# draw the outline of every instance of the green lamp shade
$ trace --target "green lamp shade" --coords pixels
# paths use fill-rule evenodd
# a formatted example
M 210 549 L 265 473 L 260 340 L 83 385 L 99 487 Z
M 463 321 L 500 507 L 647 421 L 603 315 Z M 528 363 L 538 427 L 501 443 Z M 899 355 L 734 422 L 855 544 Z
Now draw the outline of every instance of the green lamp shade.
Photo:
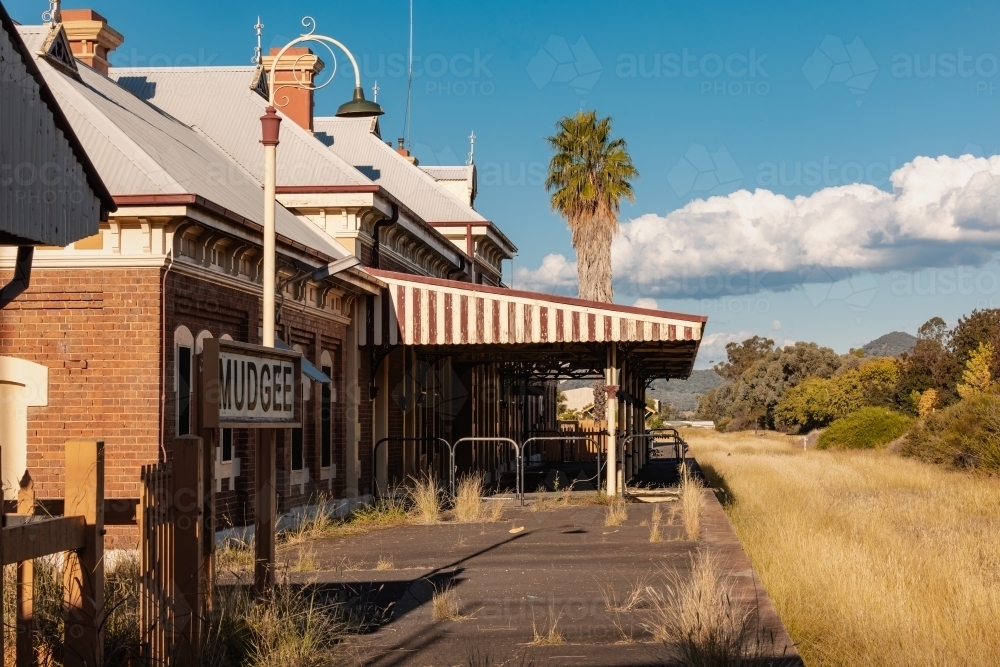
M 376 102 L 366 101 L 362 87 L 355 87 L 352 100 L 340 106 L 336 114 L 339 117 L 367 117 L 383 115 L 384 111 Z

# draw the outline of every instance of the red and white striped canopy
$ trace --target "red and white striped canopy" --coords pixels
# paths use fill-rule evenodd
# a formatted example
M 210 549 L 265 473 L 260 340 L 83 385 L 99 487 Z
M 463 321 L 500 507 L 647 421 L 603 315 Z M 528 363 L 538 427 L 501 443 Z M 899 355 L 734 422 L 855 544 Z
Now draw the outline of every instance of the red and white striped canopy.
M 707 317 L 602 303 L 517 290 L 416 276 L 372 269 L 365 270 L 388 284 L 388 289 L 374 299 L 374 343 L 397 345 L 462 345 L 630 341 L 641 342 L 677 341 L 700 341 Z M 361 333 L 360 344 L 365 345 L 366 333 Z

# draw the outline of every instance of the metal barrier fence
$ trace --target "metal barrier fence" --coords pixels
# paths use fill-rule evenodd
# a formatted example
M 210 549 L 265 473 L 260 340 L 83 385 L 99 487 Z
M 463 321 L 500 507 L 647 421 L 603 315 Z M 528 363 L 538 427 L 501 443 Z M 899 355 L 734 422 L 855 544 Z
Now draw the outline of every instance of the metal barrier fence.
M 443 443 L 449 452 L 449 465 L 453 467 L 454 463 L 453 445 L 443 438 L 437 437 L 430 436 L 426 437 L 389 437 L 383 438 L 376 442 L 373 447 L 372 468 L 372 488 L 376 496 L 380 495 L 377 482 L 377 456 L 380 445 L 392 442 L 404 443 L 411 442 L 432 442 Z M 454 495 L 453 482 L 452 484 L 452 495 Z M 453 479 L 453 471 L 449 476 Z M 387 477 L 388 475 L 388 465 L 387 467 Z
M 456 470 L 455 459 L 455 451 L 460 443 L 481 443 L 485 442 L 502 443 L 506 443 L 513 446 L 516 455 L 515 464 L 516 473 L 515 494 L 519 496 L 520 502 L 523 507 L 524 503 L 523 479 L 522 474 L 522 448 L 513 440 L 509 438 L 497 437 L 465 437 L 456 441 L 451 447 L 450 488 L 452 497 L 455 497 L 455 474 Z
M 527 454 L 529 444 L 534 442 L 555 441 L 588 441 L 594 443 L 597 453 L 597 463 L 596 488 L 600 490 L 601 456 L 601 450 L 596 435 L 592 436 L 538 436 L 530 438 L 522 443 L 522 455 L 520 477 L 522 486 L 521 491 L 521 504 L 524 505 L 524 491 L 523 486 L 525 475 L 525 467 L 528 455 Z

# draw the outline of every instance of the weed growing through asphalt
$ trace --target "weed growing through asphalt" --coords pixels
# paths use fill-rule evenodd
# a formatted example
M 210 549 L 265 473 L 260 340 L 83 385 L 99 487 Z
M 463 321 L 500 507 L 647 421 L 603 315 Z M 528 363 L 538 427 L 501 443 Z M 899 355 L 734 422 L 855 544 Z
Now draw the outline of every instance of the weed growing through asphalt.
M 460 620 L 463 618 L 459 611 L 459 602 L 457 592 L 453 584 L 449 581 L 440 588 L 436 586 L 432 596 L 432 618 L 436 621 L 449 621 Z
M 550 605 L 548 615 L 546 626 L 543 626 L 540 632 L 536 624 L 533 612 L 532 623 L 533 639 L 531 644 L 536 646 L 551 645 L 557 645 L 565 643 L 565 636 L 561 628 L 559 628 L 560 615 L 556 614 L 554 605 Z
M 685 532 L 690 540 L 698 540 L 701 534 L 701 516 L 705 503 L 703 493 L 704 485 L 699 478 L 692 475 L 686 462 L 680 465 L 680 498 L 682 507 Z
M 479 521 L 483 512 L 483 503 L 482 498 L 484 487 L 484 477 L 482 471 L 462 475 L 457 482 L 454 504 L 454 514 L 457 521 L 472 522 Z
M 761 645 L 756 641 L 755 616 L 752 609 L 744 608 L 734 602 L 733 587 L 718 561 L 705 550 L 691 556 L 691 571 L 689 576 L 683 576 L 675 570 L 665 572 L 661 586 L 646 586 L 647 608 L 645 612 L 645 619 L 655 641 L 661 641 L 679 664 L 709 667 L 735 665 L 759 656 Z
M 413 483 L 409 490 L 409 497 L 411 505 L 410 515 L 416 523 L 426 525 L 438 522 L 441 517 L 441 502 L 442 490 L 435 477 L 427 476 L 419 479 L 413 479 Z
M 655 504 L 650 521 L 650 529 L 649 542 L 654 543 L 658 543 L 662 541 L 662 537 L 660 529 L 660 524 L 662 520 L 662 511 L 659 506 L 659 504 Z
M 607 506 L 604 526 L 620 526 L 627 520 L 628 516 L 626 504 L 624 498 L 620 496 L 614 496 Z

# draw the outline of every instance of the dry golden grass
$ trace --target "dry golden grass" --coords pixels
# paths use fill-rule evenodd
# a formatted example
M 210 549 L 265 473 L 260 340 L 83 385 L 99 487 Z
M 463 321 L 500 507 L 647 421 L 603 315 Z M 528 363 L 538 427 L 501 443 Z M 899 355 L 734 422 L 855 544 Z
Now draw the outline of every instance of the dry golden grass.
M 615 496 L 607 505 L 605 520 L 604 525 L 609 527 L 622 525 L 627 520 L 628 516 L 626 504 L 624 500 L 621 496 Z
M 662 535 L 660 529 L 660 525 L 657 521 L 651 524 L 650 528 L 649 543 L 657 543 L 662 542 Z
M 1000 615 L 1000 480 L 944 470 L 883 451 L 802 451 L 801 440 L 774 435 L 722 434 L 689 429 L 683 434 L 713 486 L 725 485 L 728 498 L 727 513 L 790 634 L 810 667 L 849 665 L 901 666 L 1000 665 L 1000 633 L 996 632 L 996 620 Z
M 381 555 L 376 563 L 375 570 L 380 571 L 388 571 L 394 569 L 394 562 L 392 557 L 390 554 L 389 556 Z
M 760 647 L 755 641 L 752 609 L 741 608 L 734 601 L 733 588 L 719 562 L 706 551 L 699 551 L 691 560 L 691 573 L 682 576 L 675 569 L 666 573 L 662 584 L 646 588 L 647 607 L 645 611 L 647 625 L 656 641 L 664 642 L 679 664 L 695 667 L 725 667 L 741 664 L 743 660 L 754 658 Z
M 486 515 L 486 510 L 482 498 L 484 491 L 484 476 L 482 471 L 461 476 L 457 483 L 454 510 L 455 519 L 461 522 L 473 522 L 482 521 Z
M 680 467 L 681 478 L 680 485 L 680 500 L 682 508 L 685 531 L 690 541 L 699 539 L 701 531 L 701 516 L 705 502 L 703 494 L 704 486 L 700 479 L 692 476 L 685 462 Z
M 442 491 L 436 479 L 432 477 L 425 477 L 421 479 L 414 479 L 413 484 L 409 491 L 411 506 L 410 515 L 417 524 L 432 524 L 438 522 L 441 517 L 441 499 Z
M 558 645 L 565 643 L 565 635 L 562 630 L 558 626 L 560 619 L 560 615 L 556 613 L 554 605 L 550 605 L 548 616 L 547 627 L 543 626 L 541 633 L 536 626 L 534 615 L 532 619 L 533 638 L 530 644 L 535 646 Z
M 459 603 L 456 589 L 450 584 L 446 584 L 440 589 L 435 589 L 432 598 L 432 616 L 435 621 L 460 620 L 463 618 L 459 611 Z

